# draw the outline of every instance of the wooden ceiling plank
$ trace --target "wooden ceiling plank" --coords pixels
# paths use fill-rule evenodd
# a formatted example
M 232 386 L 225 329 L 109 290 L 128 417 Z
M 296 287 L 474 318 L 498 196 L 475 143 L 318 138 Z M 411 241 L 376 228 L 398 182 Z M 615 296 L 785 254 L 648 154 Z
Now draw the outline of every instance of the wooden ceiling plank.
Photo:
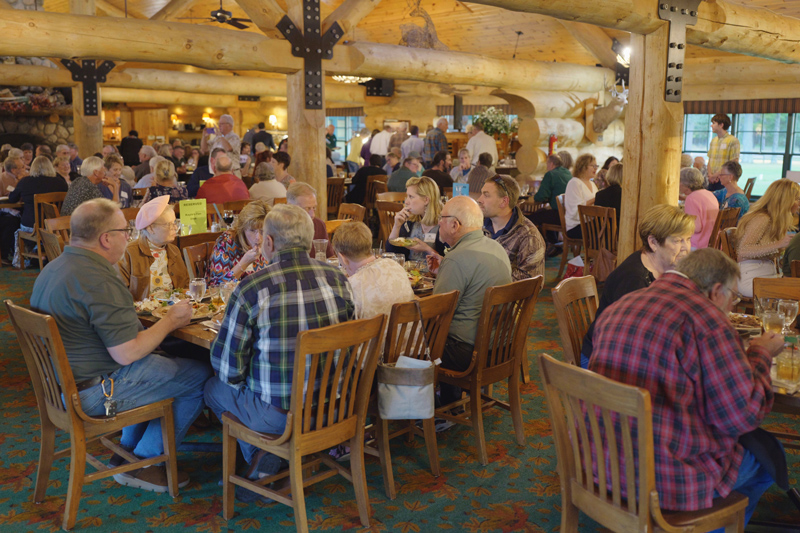
M 195 3 L 196 0 L 170 0 L 167 4 L 149 19 L 161 21 L 176 19 L 191 9 Z
M 277 23 L 286 15 L 283 9 L 279 6 L 275 0 L 235 0 L 239 6 L 262 32 L 267 36 L 273 38 L 279 37 L 280 33 L 276 28 Z
M 338 22 L 346 35 L 349 32 L 354 28 L 380 4 L 382 0 L 344 0 L 323 22 L 321 31 L 323 35 L 334 22 Z

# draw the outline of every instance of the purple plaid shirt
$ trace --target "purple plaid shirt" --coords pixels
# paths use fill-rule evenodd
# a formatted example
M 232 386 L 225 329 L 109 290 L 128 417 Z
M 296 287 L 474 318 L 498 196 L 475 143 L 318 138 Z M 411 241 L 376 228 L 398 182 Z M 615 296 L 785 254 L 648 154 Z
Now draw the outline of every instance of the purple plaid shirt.
M 670 271 L 648 288 L 630 293 L 608 308 L 599 318 L 595 326 L 594 347 L 589 369 L 617 381 L 647 389 L 651 394 L 654 442 L 656 485 L 662 507 L 672 510 L 697 510 L 711 507 L 715 488 L 723 498 L 732 491 L 743 456 L 743 449 L 737 442 L 739 436 L 756 429 L 772 407 L 773 399 L 770 376 L 771 358 L 764 349 L 751 348 L 745 353 L 741 339 L 724 314 L 686 276 Z

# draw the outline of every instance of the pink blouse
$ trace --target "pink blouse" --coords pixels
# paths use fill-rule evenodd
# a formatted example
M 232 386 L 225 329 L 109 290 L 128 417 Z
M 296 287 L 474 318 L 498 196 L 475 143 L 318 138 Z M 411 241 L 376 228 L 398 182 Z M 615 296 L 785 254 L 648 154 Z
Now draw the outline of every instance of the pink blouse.
M 699 249 L 708 247 L 710 239 L 719 209 L 719 203 L 713 193 L 705 189 L 702 189 L 691 192 L 685 199 L 685 213 L 696 217 L 695 222 L 695 231 L 691 239 L 691 245 L 692 249 Z

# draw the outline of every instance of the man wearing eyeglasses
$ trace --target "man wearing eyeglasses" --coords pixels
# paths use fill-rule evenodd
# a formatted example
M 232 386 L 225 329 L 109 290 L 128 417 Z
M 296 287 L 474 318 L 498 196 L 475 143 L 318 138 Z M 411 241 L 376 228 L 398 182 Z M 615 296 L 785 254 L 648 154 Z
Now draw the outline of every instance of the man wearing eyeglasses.
M 176 444 L 180 444 L 191 424 L 203 408 L 203 385 L 213 373 L 208 365 L 192 360 L 164 357 L 152 353 L 170 332 L 189 323 L 192 311 L 188 300 L 171 306 L 165 317 L 145 331 L 137 318 L 132 296 L 113 268 L 126 250 L 131 229 L 116 203 L 106 199 L 93 199 L 81 204 L 72 214 L 70 243 L 61 256 L 47 265 L 35 281 L 30 306 L 53 316 L 56 321 L 74 377 L 83 411 L 90 416 L 107 415 L 105 403 L 109 392 L 118 413 L 173 397 Z M 139 458 L 153 457 L 164 453 L 160 420 L 124 428 L 120 444 Z M 156 492 L 164 492 L 168 489 L 165 467 L 156 465 L 113 476 L 119 484 Z M 189 483 L 188 475 L 179 471 L 179 488 Z M 109 462 L 115 466 L 123 464 L 124 459 L 116 455 Z
M 520 192 L 519 185 L 515 179 L 506 175 L 495 175 L 484 183 L 477 201 L 484 215 L 483 231 L 486 236 L 501 244 L 508 255 L 511 264 L 513 281 L 517 281 L 540 275 L 544 277 L 545 243 L 536 226 L 523 215 L 517 204 Z

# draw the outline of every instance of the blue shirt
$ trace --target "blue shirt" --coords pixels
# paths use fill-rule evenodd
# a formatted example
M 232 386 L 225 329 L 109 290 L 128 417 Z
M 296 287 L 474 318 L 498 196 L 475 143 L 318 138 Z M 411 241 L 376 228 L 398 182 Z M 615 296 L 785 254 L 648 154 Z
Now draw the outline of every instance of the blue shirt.
M 739 193 L 735 193 L 726 199 L 727 190 L 723 188 L 723 189 L 712 192 L 717 199 L 720 205 L 720 209 L 729 208 L 740 208 L 740 210 L 737 221 L 741 219 L 744 214 L 749 210 L 750 203 L 745 194 Z
M 517 209 L 512 210 L 512 215 L 507 224 L 502 228 L 495 233 L 491 218 L 484 218 L 484 228 L 488 233 L 491 239 L 494 240 L 503 235 L 507 234 L 516 223 L 518 219 Z

